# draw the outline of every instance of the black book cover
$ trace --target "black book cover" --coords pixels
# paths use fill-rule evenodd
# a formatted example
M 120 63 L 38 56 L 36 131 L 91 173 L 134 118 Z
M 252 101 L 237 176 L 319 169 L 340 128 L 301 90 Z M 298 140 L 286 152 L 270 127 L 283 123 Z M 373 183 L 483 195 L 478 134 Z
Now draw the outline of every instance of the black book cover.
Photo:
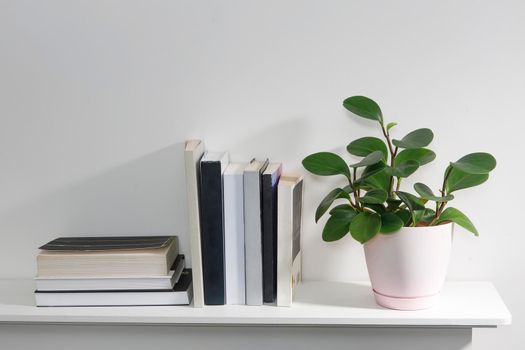
M 225 297 L 224 240 L 222 178 L 221 161 L 203 161 L 201 163 L 201 187 L 200 191 L 201 225 L 201 242 L 204 297 L 204 302 L 208 305 L 225 305 Z
M 46 250 L 82 251 L 109 250 L 151 249 L 161 248 L 170 244 L 176 238 L 173 236 L 118 236 L 116 237 L 63 237 L 55 239 L 40 247 L 39 249 Z
M 277 186 L 280 173 L 280 167 L 271 173 L 266 173 L 262 175 L 262 194 L 261 198 L 262 218 L 262 251 L 263 283 L 263 302 L 267 303 L 271 303 L 275 302 L 277 293 Z

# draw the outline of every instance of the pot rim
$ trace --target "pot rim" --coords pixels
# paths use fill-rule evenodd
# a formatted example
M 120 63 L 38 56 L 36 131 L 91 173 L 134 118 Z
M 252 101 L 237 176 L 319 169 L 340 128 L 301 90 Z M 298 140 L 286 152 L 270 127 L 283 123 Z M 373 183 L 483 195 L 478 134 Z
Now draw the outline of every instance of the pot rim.
M 452 226 L 455 223 L 451 222 L 447 222 L 447 223 L 437 225 L 429 226 L 415 226 L 417 227 L 411 226 L 404 226 L 399 229 L 399 231 L 405 229 L 417 230 L 420 229 L 432 229 L 448 227 Z M 398 232 L 397 230 L 396 232 Z M 393 233 L 395 233 L 394 231 Z

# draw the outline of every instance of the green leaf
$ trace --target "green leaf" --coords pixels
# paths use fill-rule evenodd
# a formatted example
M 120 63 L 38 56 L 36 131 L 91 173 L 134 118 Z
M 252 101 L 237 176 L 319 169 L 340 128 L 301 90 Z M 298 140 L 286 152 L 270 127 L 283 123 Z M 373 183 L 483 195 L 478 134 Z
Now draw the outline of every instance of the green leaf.
M 392 128 L 398 124 L 394 122 L 389 122 L 391 123 L 388 123 L 386 127 L 387 131 L 388 131 Z
M 336 199 L 344 198 L 349 199 L 349 194 L 342 189 L 340 188 L 336 188 L 327 194 L 323 200 L 320 203 L 316 211 L 315 216 L 315 222 L 319 222 L 318 221 L 324 214 L 333 203 Z
M 435 212 L 433 209 L 426 208 L 421 219 L 421 221 L 426 222 L 426 223 L 431 222 L 434 218 L 436 213 Z
M 341 204 L 332 208 L 329 213 L 331 215 L 347 211 L 354 211 L 354 209 L 348 204 Z
M 362 243 L 366 242 L 372 238 L 379 232 L 381 225 L 381 217 L 375 213 L 362 212 L 353 218 L 350 224 L 350 232 L 353 238 Z
M 322 237 L 324 241 L 329 242 L 336 241 L 342 238 L 349 232 L 349 228 L 350 224 L 353 220 L 357 213 L 352 210 L 347 210 L 343 211 L 338 211 L 329 217 L 325 225 L 322 233 Z
M 451 221 L 461 226 L 471 232 L 477 236 L 479 235 L 477 230 L 473 224 L 467 216 L 457 209 L 452 207 L 447 207 L 441 214 L 439 218 L 436 223 L 439 224 L 439 223 Z
M 389 189 L 390 177 L 384 170 L 382 170 L 373 175 L 364 178 L 363 180 L 363 184 L 362 188 L 369 189 L 382 189 L 386 191 L 390 190 Z
M 366 179 L 380 172 L 384 169 L 385 169 L 386 165 L 384 162 L 380 162 L 366 167 L 365 168 L 362 173 L 360 178 L 361 182 L 365 179 Z
M 362 197 L 358 198 L 358 199 L 361 203 L 372 204 L 380 204 L 385 202 L 388 196 L 387 192 L 381 189 L 375 189 L 369 191 Z
M 385 171 L 391 176 L 400 177 L 406 178 L 413 174 L 419 168 L 419 164 L 417 161 L 413 160 L 408 160 L 401 163 L 400 163 L 393 168 L 388 166 Z
M 352 155 L 365 157 L 375 151 L 381 151 L 383 155 L 383 161 L 387 161 L 388 153 L 387 147 L 384 142 L 380 139 L 375 137 L 364 137 L 353 141 L 347 146 L 347 151 Z
M 434 136 L 432 131 L 427 128 L 422 128 L 411 132 L 404 137 L 400 140 L 393 140 L 392 143 L 396 146 L 400 148 L 410 149 L 426 147 L 432 142 Z
M 380 232 L 384 234 L 388 234 L 393 233 L 397 231 L 402 227 L 404 226 L 404 223 L 402 219 L 397 215 L 396 214 L 387 212 L 388 213 L 381 214 L 381 225 Z
M 445 188 L 447 193 L 451 193 L 458 190 L 472 187 L 477 186 L 487 181 L 490 175 L 486 174 L 470 174 L 456 168 L 452 168 L 450 173 L 445 184 Z
M 428 223 L 428 222 L 432 221 L 435 215 L 435 211 L 431 209 L 426 208 L 423 210 L 416 210 L 414 211 L 412 217 L 414 227 L 415 226 L 420 222 Z
M 383 155 L 381 151 L 375 151 L 369 154 L 359 162 L 354 164 L 351 164 L 350 167 L 354 168 L 368 166 L 373 165 L 382 161 L 383 157 Z
M 457 161 L 451 163 L 451 166 L 469 174 L 487 174 L 491 171 L 496 167 L 496 160 L 492 155 L 488 153 L 479 152 L 469 154 L 461 158 Z
M 316 175 L 324 176 L 337 175 L 343 175 L 350 179 L 350 171 L 345 161 L 338 155 L 333 153 L 327 152 L 321 152 L 310 155 L 303 159 L 302 163 L 305 169 L 312 173 Z
M 400 164 L 409 160 L 416 161 L 422 166 L 431 162 L 436 158 L 436 154 L 432 151 L 428 149 L 424 148 L 415 148 L 411 149 L 406 149 L 400 152 L 395 158 L 394 165 L 396 166 Z
M 417 197 L 409 193 L 401 191 L 395 191 L 396 195 L 405 203 L 412 213 L 415 210 L 424 210 L 425 208 L 420 198 Z
M 386 208 L 381 204 L 373 204 L 375 203 L 368 204 L 366 203 L 362 206 L 371 209 L 377 213 L 380 214 L 384 213 L 386 210 Z
M 382 113 L 380 108 L 376 102 L 366 97 L 362 96 L 353 96 L 348 98 L 343 101 L 343 105 L 346 109 L 359 116 L 364 118 L 378 121 L 381 123 L 383 122 L 383 118 Z
M 446 202 L 450 201 L 454 199 L 454 196 L 450 194 L 443 197 L 437 196 L 435 196 L 433 192 L 429 187 L 422 183 L 415 183 L 414 186 L 415 191 L 419 194 L 421 198 L 437 202 Z
M 390 198 L 389 197 L 386 201 L 388 206 L 388 210 L 391 211 L 393 211 L 397 209 L 403 203 L 401 200 Z
M 405 209 L 401 209 L 395 212 L 395 213 L 403 222 L 405 226 L 409 221 L 411 219 L 411 215 L 409 210 Z

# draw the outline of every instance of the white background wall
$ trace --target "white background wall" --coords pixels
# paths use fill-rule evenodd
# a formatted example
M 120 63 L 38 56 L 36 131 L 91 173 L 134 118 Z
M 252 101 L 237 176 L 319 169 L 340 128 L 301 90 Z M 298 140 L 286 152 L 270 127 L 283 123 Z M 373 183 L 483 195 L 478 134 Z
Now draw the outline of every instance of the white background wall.
M 437 187 L 447 162 L 473 151 L 491 151 L 500 163 L 486 186 L 458 193 L 454 204 L 469 215 L 482 233 L 478 239 L 458 229 L 449 274 L 451 280 L 492 280 L 515 316 L 513 327 L 476 331 L 474 342 L 479 349 L 491 349 L 504 343 L 507 349 L 518 349 L 525 340 L 523 264 L 524 235 L 522 222 L 523 172 L 522 140 L 525 87 L 525 2 L 517 1 L 216 1 L 0 1 L 0 277 L 33 277 L 37 246 L 59 235 L 180 234 L 184 252 L 188 252 L 182 145 L 187 138 L 203 138 L 211 150 L 229 150 L 234 161 L 259 156 L 283 161 L 287 172 L 303 172 L 299 161 L 310 153 L 322 150 L 343 151 L 346 144 L 357 137 L 380 134 L 374 123 L 352 117 L 340 106 L 344 97 L 361 93 L 379 101 L 387 120 L 400 123 L 394 132 L 398 138 L 417 127 L 433 128 L 438 159 L 412 178 Z M 321 240 L 321 225 L 313 224 L 313 211 L 324 194 L 342 179 L 319 179 L 306 175 L 306 206 L 303 244 L 305 277 L 311 279 L 350 280 L 367 278 L 361 246 L 349 239 L 328 245 Z

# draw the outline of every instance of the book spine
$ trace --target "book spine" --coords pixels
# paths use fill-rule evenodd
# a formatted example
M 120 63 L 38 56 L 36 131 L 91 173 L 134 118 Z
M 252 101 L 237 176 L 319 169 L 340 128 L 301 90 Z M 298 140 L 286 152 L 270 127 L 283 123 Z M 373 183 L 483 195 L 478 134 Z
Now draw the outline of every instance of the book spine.
M 277 306 L 291 306 L 291 283 L 292 247 L 291 237 L 292 231 L 292 211 L 291 198 L 292 194 L 289 186 L 283 185 L 278 185 L 278 236 L 277 251 L 278 249 L 277 260 L 278 269 L 277 272 Z
M 224 205 L 225 249 L 225 259 L 226 299 L 226 304 L 245 304 L 245 271 L 244 222 L 243 173 L 232 174 L 224 175 Z
M 193 303 L 194 307 L 204 307 L 204 301 L 203 280 L 202 271 L 201 240 L 200 218 L 199 197 L 200 169 L 200 161 L 204 153 L 204 146 L 202 145 L 193 151 L 185 151 L 185 163 L 187 194 L 187 199 L 189 222 L 190 243 L 193 292 Z
M 263 274 L 263 301 L 266 303 L 274 303 L 277 291 L 277 178 L 278 174 L 266 174 L 262 176 L 262 252 Z
M 201 211 L 201 236 L 204 301 L 206 305 L 225 305 L 225 300 L 224 255 L 224 237 L 223 214 L 223 199 L 222 178 L 221 163 L 217 161 L 203 161 L 201 164 L 201 191 L 200 195 Z
M 251 305 L 262 305 L 263 301 L 262 292 L 262 264 L 261 219 L 261 197 L 260 172 L 251 171 L 244 174 L 244 202 L 245 224 L 245 251 L 246 273 L 246 304 Z

